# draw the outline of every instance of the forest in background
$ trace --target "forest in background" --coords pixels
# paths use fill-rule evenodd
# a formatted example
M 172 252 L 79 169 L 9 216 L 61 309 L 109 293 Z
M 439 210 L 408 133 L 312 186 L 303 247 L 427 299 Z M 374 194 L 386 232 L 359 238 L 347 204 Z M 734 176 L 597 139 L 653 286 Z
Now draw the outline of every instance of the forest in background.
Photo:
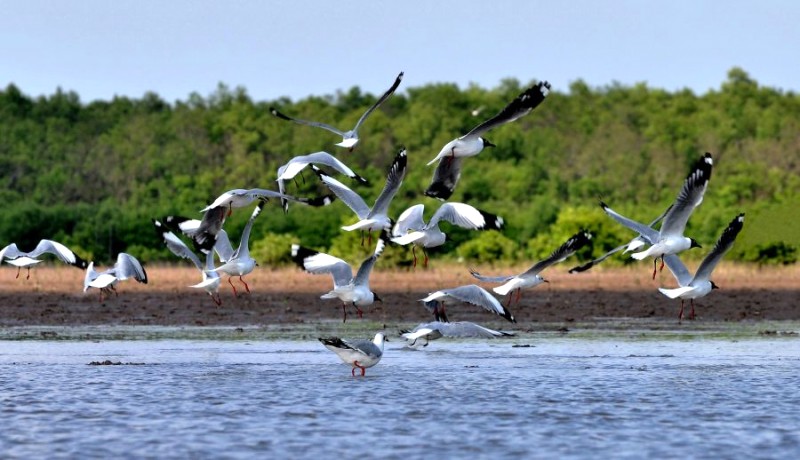
M 167 102 L 151 92 L 138 99 L 124 97 L 84 103 L 75 92 L 59 90 L 50 96 L 32 97 L 13 84 L 0 91 L 0 246 L 16 241 L 21 250 L 31 250 L 42 237 L 64 242 L 85 259 L 107 262 L 124 250 L 146 261 L 175 261 L 155 235 L 150 219 L 175 214 L 200 218 L 199 211 L 224 191 L 235 188 L 276 188 L 276 169 L 293 157 L 322 150 L 333 154 L 371 182 L 365 186 L 341 179 L 372 202 L 383 186 L 387 169 L 400 145 L 408 149 L 409 171 L 390 209 L 395 217 L 412 204 L 425 203 L 427 219 L 441 203 L 423 195 L 435 168 L 424 166 L 444 145 L 501 109 L 533 81 L 504 80 L 493 89 L 444 83 L 405 86 L 414 79 L 408 74 L 395 95 L 374 112 L 359 130 L 361 140 L 352 153 L 333 145 L 342 139 L 329 132 L 280 120 L 268 113 L 271 105 L 290 115 L 349 129 L 378 97 L 355 86 L 332 95 L 254 102 L 243 88 L 221 85 L 207 98 L 193 92 L 185 101 Z M 503 232 L 468 232 L 443 224 L 449 242 L 431 256 L 480 263 L 516 263 L 544 257 L 579 229 L 589 229 L 596 237 L 582 255 L 599 254 L 631 239 L 633 234 L 604 215 L 597 202 L 602 199 L 617 211 L 646 223 L 659 215 L 676 196 L 691 164 L 705 152 L 714 154 L 714 170 L 704 201 L 691 217 L 686 233 L 704 245 L 687 256 L 702 259 L 730 220 L 740 212 L 746 212 L 745 228 L 728 258 L 763 263 L 795 263 L 800 241 L 800 119 L 800 95 L 760 85 L 743 70 L 734 67 L 719 88 L 698 96 L 689 89 L 671 92 L 641 84 L 592 87 L 579 80 L 570 84 L 568 93 L 554 92 L 532 113 L 485 135 L 498 146 L 465 161 L 461 180 L 451 201 L 461 201 L 506 218 Z M 322 209 L 293 205 L 285 215 L 276 202 L 268 205 L 252 230 L 251 247 L 261 266 L 287 262 L 290 242 L 328 251 L 347 260 L 358 260 L 373 249 L 360 246 L 359 234 L 339 229 L 357 219 L 340 201 Z M 328 192 L 309 171 L 286 191 L 297 196 L 317 196 Z M 225 225 L 235 245 L 250 210 L 238 210 Z M 408 261 L 410 248 L 390 248 L 381 265 Z M 629 263 L 629 258 L 619 257 L 611 263 Z M 387 75 L 387 88 L 395 75 Z

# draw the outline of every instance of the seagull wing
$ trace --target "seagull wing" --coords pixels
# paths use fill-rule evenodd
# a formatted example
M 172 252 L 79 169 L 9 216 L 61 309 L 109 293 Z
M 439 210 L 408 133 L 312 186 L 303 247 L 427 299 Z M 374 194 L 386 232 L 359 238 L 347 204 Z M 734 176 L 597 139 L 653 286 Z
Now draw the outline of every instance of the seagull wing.
M 630 244 L 626 243 L 611 250 L 603 255 L 584 264 L 573 268 L 569 270 L 569 273 L 583 272 L 602 262 L 612 255 L 623 250 Z
M 129 278 L 133 278 L 140 283 L 147 284 L 148 281 L 146 272 L 138 260 L 130 254 L 124 253 L 119 253 L 113 269 L 113 273 L 116 278 L 120 280 L 124 280 Z
M 427 227 L 432 228 L 443 220 L 463 228 L 475 230 L 502 229 L 504 222 L 503 218 L 490 213 L 485 212 L 466 204 L 462 203 L 453 202 L 442 204 L 431 219 Z
M 506 276 L 486 276 L 482 275 L 478 272 L 471 268 L 469 270 L 471 275 L 475 278 L 482 281 L 486 282 L 495 283 L 504 283 L 510 280 L 515 277 L 514 275 Z
M 5 259 L 13 260 L 20 257 L 24 254 L 20 251 L 15 243 L 12 243 L 0 250 L 0 263 Z
M 430 197 L 439 199 L 443 201 L 449 199 L 453 193 L 461 175 L 462 164 L 464 157 L 450 157 L 440 159 L 433 176 L 431 183 L 423 194 Z
M 383 238 L 383 232 L 380 239 L 379 237 L 374 253 L 362 263 L 355 277 L 354 282 L 355 285 L 369 285 L 369 277 L 372 269 L 375 263 L 385 248 L 385 242 Z
M 324 123 L 299 119 L 288 116 L 280 112 L 276 109 L 274 107 L 270 107 L 270 113 L 274 116 L 281 119 L 294 122 L 298 124 L 321 128 L 342 136 L 346 134 L 344 132 L 330 125 Z
M 701 204 L 706 189 L 712 172 L 713 161 L 710 153 L 707 153 L 697 161 L 686 179 L 678 196 L 663 220 L 661 230 L 661 235 L 678 235 L 682 236 L 689 218 L 694 209 Z
M 332 275 L 335 287 L 348 285 L 353 279 L 351 266 L 343 260 L 327 254 L 316 251 L 294 244 L 292 247 L 292 260 L 299 266 L 310 273 L 315 274 L 322 274 L 329 273 Z
M 590 243 L 592 236 L 589 232 L 581 231 L 571 237 L 563 244 L 546 258 L 538 262 L 532 266 L 526 271 L 518 276 L 531 276 L 539 273 L 549 266 L 564 260 L 586 245 Z
M 384 215 L 388 213 L 389 205 L 399 189 L 403 181 L 407 168 L 407 153 L 405 148 L 401 148 L 393 161 L 388 173 L 386 183 L 382 191 L 376 200 L 370 212 L 368 213 L 367 218 L 377 215 Z
M 311 154 L 295 157 L 278 169 L 278 181 L 293 179 L 298 173 L 311 164 L 320 165 L 325 165 L 350 178 L 358 180 L 359 182 L 366 183 L 367 181 L 338 159 L 327 152 L 322 151 Z
M 501 304 L 494 296 L 479 286 L 475 285 L 466 285 L 454 288 L 441 290 L 426 297 L 423 301 L 433 300 L 438 297 L 445 296 L 451 297 L 457 300 L 481 307 L 505 318 L 511 322 L 516 322 L 512 314 L 506 309 Z
M 361 219 L 365 219 L 370 214 L 370 209 L 361 196 L 337 180 L 320 171 L 317 167 L 312 166 L 312 169 L 329 189 Z
M 475 127 L 462 137 L 473 136 L 478 136 L 496 127 L 506 123 L 511 122 L 527 114 L 543 102 L 550 90 L 550 84 L 547 82 L 541 82 L 529 88 L 522 93 L 497 114 L 493 117 L 487 120 Z
M 664 255 L 664 262 L 677 281 L 680 287 L 684 287 L 689 286 L 693 278 L 687 267 L 682 262 L 676 254 Z
M 618 222 L 643 236 L 650 244 L 654 244 L 659 238 L 659 232 L 646 225 L 623 216 L 609 207 L 603 202 L 601 200 L 600 205 L 605 212 L 611 217 Z
M 360 126 L 365 120 L 373 111 L 390 97 L 395 91 L 398 87 L 404 75 L 404 72 L 400 72 L 393 84 L 361 117 L 360 118 L 353 129 L 356 133 Z
M 711 251 L 700 264 L 692 281 L 709 280 L 712 272 L 716 266 L 727 252 L 731 249 L 740 231 L 742 230 L 744 222 L 744 213 L 740 214 L 731 221 L 720 237 Z
M 460 338 L 471 337 L 492 338 L 506 336 L 513 336 L 514 334 L 490 329 L 471 322 L 462 321 L 460 322 L 438 322 L 438 321 L 419 325 L 415 330 L 424 329 L 437 330 L 443 337 L 449 337 Z
M 164 242 L 167 247 L 174 255 L 192 261 L 197 268 L 202 271 L 204 268 L 202 263 L 197 255 L 176 235 L 158 220 L 153 219 L 152 221 L 158 235 Z
M 68 248 L 64 245 L 55 241 L 44 239 L 38 243 L 35 249 L 28 254 L 28 257 L 35 258 L 42 254 L 47 253 L 55 255 L 63 262 L 71 265 L 85 267 L 86 263 L 81 258 L 77 256 Z
M 417 204 L 406 209 L 398 218 L 395 225 L 392 230 L 392 237 L 401 237 L 405 235 L 410 231 L 418 231 L 425 228 L 425 223 L 423 218 L 424 212 L 424 204 Z

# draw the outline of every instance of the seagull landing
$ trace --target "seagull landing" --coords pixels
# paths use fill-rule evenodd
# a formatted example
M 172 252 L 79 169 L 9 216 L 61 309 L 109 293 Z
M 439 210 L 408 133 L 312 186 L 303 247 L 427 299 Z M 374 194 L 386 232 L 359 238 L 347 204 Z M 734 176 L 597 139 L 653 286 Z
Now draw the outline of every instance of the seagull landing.
M 321 128 L 342 136 L 342 141 L 334 145 L 346 148 L 352 151 L 359 140 L 358 133 L 358 129 L 370 114 L 393 94 L 402 80 L 404 73 L 400 72 L 393 84 L 360 118 L 353 129 L 348 131 L 343 131 L 324 123 L 299 119 L 287 116 L 271 106 L 270 111 L 273 116 L 288 121 L 303 125 Z
M 30 278 L 30 268 L 43 261 L 37 258 L 45 254 L 53 254 L 61 261 L 70 265 L 83 269 L 89 266 L 87 262 L 75 254 L 68 248 L 62 244 L 51 240 L 42 239 L 32 251 L 28 252 L 24 252 L 20 251 L 15 243 L 12 243 L 0 250 L 0 264 L 4 261 L 18 268 L 16 278 L 19 278 L 21 268 L 27 268 L 26 280 Z

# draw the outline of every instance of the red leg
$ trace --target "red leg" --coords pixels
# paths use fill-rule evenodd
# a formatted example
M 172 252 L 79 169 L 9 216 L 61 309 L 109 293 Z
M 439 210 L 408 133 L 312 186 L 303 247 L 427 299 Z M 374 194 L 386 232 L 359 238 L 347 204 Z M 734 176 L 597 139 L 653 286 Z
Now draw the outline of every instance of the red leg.
M 211 294 L 211 297 L 212 299 L 218 307 L 221 306 L 221 297 L 218 295 L 220 294 L 213 295 L 215 294 Z
M 509 308 L 511 304 L 512 299 L 513 299 L 514 294 L 512 291 L 509 295 L 508 293 L 508 301 L 506 305 L 506 308 Z
M 239 279 L 241 283 L 245 286 L 247 293 L 250 293 L 250 290 L 248 284 L 243 280 L 242 276 L 239 276 Z
M 30 277 L 30 267 L 27 267 L 26 279 L 27 281 Z
M 424 248 L 422 249 L 424 256 L 424 262 L 423 264 L 424 268 L 427 268 L 429 259 L 427 253 Z
M 518 288 L 517 291 L 517 295 L 516 304 L 519 305 L 521 298 L 521 288 Z
M 18 279 L 20 274 L 21 267 L 18 267 L 18 269 L 17 273 L 15 277 L 15 279 Z
M 363 312 L 353 301 L 353 306 L 356 308 L 358 317 L 361 318 L 363 318 Z
M 364 232 L 362 229 L 361 234 L 361 245 L 363 248 L 364 244 Z
M 689 318 L 690 320 L 694 320 L 695 318 L 695 314 L 694 299 L 690 299 L 690 303 L 691 307 Z
M 657 262 L 658 258 L 656 257 L 654 260 L 654 268 L 652 278 L 654 280 L 656 276 L 657 270 Z
M 665 265 L 664 256 L 661 256 L 661 263 L 659 268 L 659 272 L 663 271 L 663 269 Z
M 684 306 L 684 301 L 685 300 L 681 299 L 681 305 L 678 317 L 679 319 L 679 323 L 681 322 L 683 318 Z
M 359 361 L 354 361 L 353 366 L 354 364 L 354 366 L 351 372 L 352 375 L 355 376 L 355 370 L 356 368 L 360 369 L 361 373 L 361 376 L 365 376 L 365 370 L 366 368 L 362 366 L 357 362 Z
M 232 282 L 232 277 L 229 277 L 228 279 L 229 283 L 231 286 L 233 290 L 234 296 L 237 297 L 238 297 L 238 293 L 235 287 Z
M 417 258 L 415 250 L 416 246 L 412 243 L 412 247 L 413 261 L 412 267 L 415 268 L 417 263 Z
M 347 318 L 346 308 L 346 304 L 344 303 L 342 303 L 343 319 L 343 323 L 345 323 Z
M 370 231 L 368 231 L 368 245 L 371 246 L 372 244 L 372 232 Z

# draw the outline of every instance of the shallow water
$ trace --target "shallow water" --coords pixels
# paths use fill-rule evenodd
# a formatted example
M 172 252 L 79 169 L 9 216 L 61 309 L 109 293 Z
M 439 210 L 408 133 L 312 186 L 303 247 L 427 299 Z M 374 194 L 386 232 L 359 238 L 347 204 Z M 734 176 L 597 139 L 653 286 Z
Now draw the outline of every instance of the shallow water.
M 335 455 L 391 458 L 450 457 L 490 458 L 551 457 L 792 458 L 800 451 L 800 340 L 793 338 L 730 340 L 676 340 L 580 339 L 553 337 L 523 341 L 436 341 L 422 351 L 403 350 L 398 342 L 389 342 L 382 362 L 368 370 L 365 378 L 352 378 L 348 367 L 316 341 L 196 341 L 184 340 L 79 342 L 67 341 L 0 341 L 0 444 L 4 458 L 101 457 L 305 457 L 330 458 Z M 106 360 L 142 365 L 91 366 L 87 363 Z

